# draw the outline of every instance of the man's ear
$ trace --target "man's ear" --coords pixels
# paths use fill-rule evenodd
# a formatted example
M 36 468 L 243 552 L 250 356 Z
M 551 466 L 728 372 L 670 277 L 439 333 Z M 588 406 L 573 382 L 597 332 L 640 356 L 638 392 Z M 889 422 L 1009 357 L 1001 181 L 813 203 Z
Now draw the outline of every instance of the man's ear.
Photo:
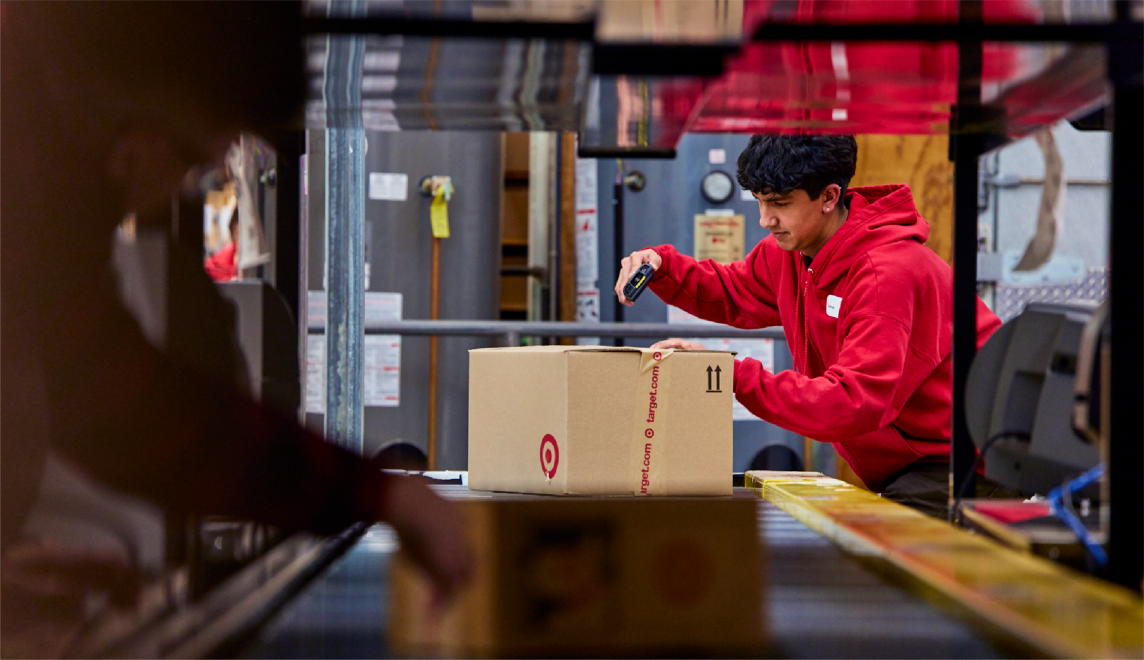
M 822 204 L 823 212 L 828 213 L 833 211 L 841 202 L 841 187 L 837 184 L 830 184 L 824 188 L 818 199 Z

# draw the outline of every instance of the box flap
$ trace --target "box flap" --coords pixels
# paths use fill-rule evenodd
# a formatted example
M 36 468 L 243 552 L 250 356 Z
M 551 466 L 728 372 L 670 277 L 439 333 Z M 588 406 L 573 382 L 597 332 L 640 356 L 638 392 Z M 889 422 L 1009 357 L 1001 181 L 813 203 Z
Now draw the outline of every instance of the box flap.
M 640 352 L 639 348 L 631 347 L 589 346 L 567 345 L 542 345 L 540 346 L 525 346 L 469 349 L 469 353 L 480 352 L 562 352 L 585 351 L 613 351 Z
M 536 346 L 502 347 L 469 349 L 469 353 L 490 352 L 622 352 L 640 352 L 648 349 L 639 347 L 587 346 L 552 345 Z M 733 351 L 671 349 L 676 351 L 692 353 L 716 353 L 736 355 L 737 353 Z

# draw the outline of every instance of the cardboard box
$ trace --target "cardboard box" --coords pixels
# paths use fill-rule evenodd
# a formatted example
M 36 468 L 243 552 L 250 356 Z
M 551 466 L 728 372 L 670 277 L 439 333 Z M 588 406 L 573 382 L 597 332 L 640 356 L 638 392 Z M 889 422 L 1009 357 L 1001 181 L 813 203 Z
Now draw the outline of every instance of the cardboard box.
M 618 495 L 731 495 L 732 486 L 732 394 L 733 353 L 600 347 L 540 346 L 470 350 L 469 423 L 469 486 L 475 489 L 545 494 Z
M 399 554 L 391 568 L 389 639 L 396 654 L 417 657 L 687 656 L 756 657 L 763 651 L 764 629 L 762 577 L 763 562 L 756 511 L 758 497 L 745 492 L 729 498 L 559 498 L 500 494 L 483 496 L 455 487 L 474 496 L 458 501 L 467 518 L 476 561 L 475 581 L 444 610 L 434 615 L 429 608 L 431 594 L 426 577 Z

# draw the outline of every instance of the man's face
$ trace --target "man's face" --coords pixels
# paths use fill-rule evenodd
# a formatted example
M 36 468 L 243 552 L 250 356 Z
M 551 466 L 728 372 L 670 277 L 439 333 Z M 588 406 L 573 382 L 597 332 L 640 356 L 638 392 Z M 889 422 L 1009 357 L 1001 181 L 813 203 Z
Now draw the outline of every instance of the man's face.
M 759 204 L 761 226 L 771 232 L 780 247 L 789 251 L 796 250 L 812 258 L 836 230 L 834 215 L 828 210 L 833 208 L 837 193 L 831 196 L 829 188 L 816 199 L 811 199 L 805 190 L 797 189 L 785 195 L 753 193 Z

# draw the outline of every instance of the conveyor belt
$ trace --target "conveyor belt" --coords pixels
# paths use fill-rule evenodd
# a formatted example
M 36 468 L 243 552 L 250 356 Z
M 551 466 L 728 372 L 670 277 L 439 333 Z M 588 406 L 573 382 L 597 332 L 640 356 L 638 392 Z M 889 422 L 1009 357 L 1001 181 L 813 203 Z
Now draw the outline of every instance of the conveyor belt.
M 890 584 L 811 529 L 767 501 L 760 501 L 760 529 L 767 553 L 767 624 L 775 653 L 792 658 L 831 657 L 994 658 L 1002 655 L 976 631 L 903 589 Z M 385 656 L 386 590 L 388 562 L 397 545 L 390 529 L 380 526 L 372 528 L 349 552 L 318 577 L 260 630 L 241 656 L 249 658 L 348 658 Z M 441 490 L 461 488 L 446 486 Z
M 396 535 L 389 526 L 379 525 L 372 528 L 342 557 L 317 578 L 262 628 L 241 657 L 252 658 L 379 658 L 388 656 L 384 634 L 387 617 L 387 579 L 389 562 L 397 547 Z
M 760 525 L 768 559 L 768 587 L 766 605 L 772 642 L 779 653 L 789 658 L 990 658 L 1003 657 L 980 634 L 900 587 L 893 586 L 813 530 L 767 501 L 760 502 Z
M 746 486 L 850 553 L 879 568 L 893 580 L 914 588 L 975 622 L 975 627 L 1035 654 L 1049 657 L 1144 658 L 1144 607 L 1138 594 L 1023 552 L 1019 552 L 832 478 L 806 473 L 747 472 Z

